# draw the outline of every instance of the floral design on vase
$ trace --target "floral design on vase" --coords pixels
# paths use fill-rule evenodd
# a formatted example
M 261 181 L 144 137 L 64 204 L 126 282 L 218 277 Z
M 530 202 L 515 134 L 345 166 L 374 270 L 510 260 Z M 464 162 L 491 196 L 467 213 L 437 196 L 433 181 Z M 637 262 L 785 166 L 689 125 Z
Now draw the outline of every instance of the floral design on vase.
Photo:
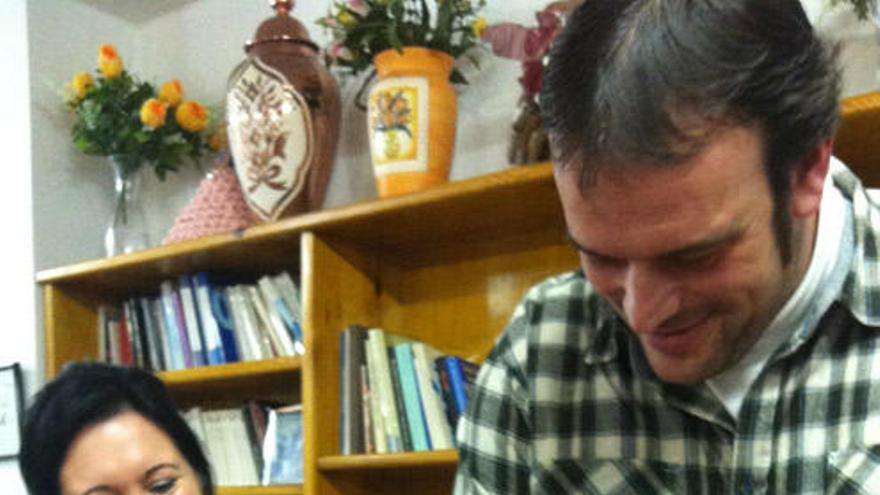
M 303 98 L 282 74 L 253 58 L 245 61 L 234 73 L 227 101 L 230 146 L 236 170 L 246 201 L 263 221 L 276 220 L 290 203 L 303 189 L 312 159 L 313 128 L 309 107 Z
M 427 105 L 428 99 L 428 86 L 426 78 L 412 77 L 385 79 L 376 84 L 370 94 L 368 105 L 368 121 L 375 176 L 380 177 L 391 173 L 412 172 L 426 172 L 428 167 L 427 153 L 428 117 Z

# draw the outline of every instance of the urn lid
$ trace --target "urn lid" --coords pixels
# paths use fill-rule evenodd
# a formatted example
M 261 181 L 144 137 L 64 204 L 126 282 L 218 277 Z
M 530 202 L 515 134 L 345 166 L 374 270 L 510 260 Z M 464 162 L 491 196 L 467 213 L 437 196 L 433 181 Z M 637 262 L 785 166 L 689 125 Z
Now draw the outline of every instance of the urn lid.
M 262 22 L 256 31 L 254 39 L 247 42 L 244 50 L 248 52 L 255 46 L 268 43 L 290 43 L 308 47 L 317 52 L 320 48 L 310 39 L 307 29 L 299 20 L 289 16 L 289 12 L 294 8 L 294 0 L 273 0 L 269 2 L 276 11 L 276 15 Z

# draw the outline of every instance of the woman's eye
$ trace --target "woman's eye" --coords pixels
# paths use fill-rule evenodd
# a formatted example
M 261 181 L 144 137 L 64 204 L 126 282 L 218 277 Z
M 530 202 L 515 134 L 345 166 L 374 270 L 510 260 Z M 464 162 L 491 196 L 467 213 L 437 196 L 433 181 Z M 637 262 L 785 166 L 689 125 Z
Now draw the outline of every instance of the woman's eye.
M 165 494 L 170 492 L 176 486 L 177 479 L 164 479 L 151 484 L 149 487 L 149 492 L 155 494 Z

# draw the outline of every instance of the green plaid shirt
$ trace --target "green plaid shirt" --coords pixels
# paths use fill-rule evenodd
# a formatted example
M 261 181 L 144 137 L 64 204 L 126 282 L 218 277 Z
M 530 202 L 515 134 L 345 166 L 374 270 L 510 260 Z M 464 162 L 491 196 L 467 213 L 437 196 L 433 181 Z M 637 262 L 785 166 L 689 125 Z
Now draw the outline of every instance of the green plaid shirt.
M 456 494 L 486 493 L 721 494 L 756 493 L 793 494 L 845 493 L 880 494 L 880 324 L 880 210 L 869 201 L 859 181 L 841 166 L 834 170 L 834 182 L 851 205 L 834 274 L 821 293 L 831 307 L 822 314 L 811 314 L 794 336 L 777 350 L 747 394 L 739 417 L 734 419 L 706 386 L 668 385 L 657 380 L 646 365 L 637 342 L 614 312 L 596 295 L 580 272 L 552 278 L 530 290 L 480 371 L 468 409 L 458 425 L 460 460 L 455 487 Z

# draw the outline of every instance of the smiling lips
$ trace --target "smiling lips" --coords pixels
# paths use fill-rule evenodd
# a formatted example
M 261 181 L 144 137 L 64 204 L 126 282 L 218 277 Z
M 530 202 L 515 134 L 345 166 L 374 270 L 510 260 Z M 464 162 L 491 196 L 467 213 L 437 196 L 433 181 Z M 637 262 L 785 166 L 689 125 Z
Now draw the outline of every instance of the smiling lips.
M 693 320 L 684 325 L 675 325 L 673 329 L 666 327 L 640 334 L 642 341 L 652 349 L 663 354 L 675 356 L 682 356 L 691 354 L 705 337 L 705 331 L 710 320 L 708 315 Z

